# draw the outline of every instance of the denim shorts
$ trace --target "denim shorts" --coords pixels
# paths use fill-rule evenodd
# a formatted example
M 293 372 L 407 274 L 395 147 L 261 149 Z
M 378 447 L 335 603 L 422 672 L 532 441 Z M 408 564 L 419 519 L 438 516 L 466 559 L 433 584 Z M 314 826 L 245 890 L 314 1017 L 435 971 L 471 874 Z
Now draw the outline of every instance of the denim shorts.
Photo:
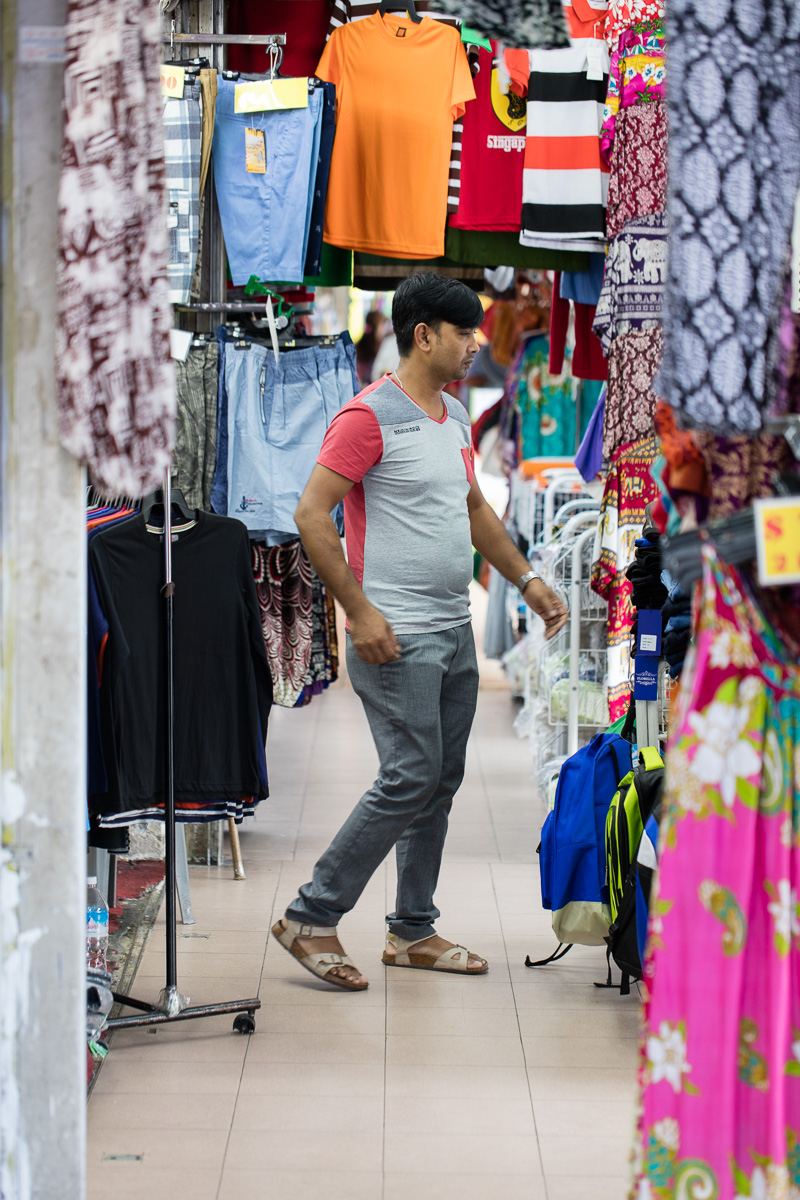
M 219 77 L 213 148 L 215 186 L 232 280 L 235 286 L 245 285 L 253 274 L 265 282 L 302 282 L 314 199 L 314 186 L 320 150 L 323 103 L 323 92 L 316 88 L 308 97 L 308 108 L 258 113 L 234 113 L 235 81 Z M 245 132 L 247 128 L 264 131 L 266 154 L 266 174 L 246 171 Z
M 247 348 L 230 343 L 226 346 L 224 370 L 228 407 L 228 489 L 227 514 L 244 522 L 253 535 L 271 531 L 297 535 L 294 512 L 317 459 L 326 430 L 339 409 L 353 398 L 358 389 L 355 373 L 355 351 L 349 335 L 343 335 L 333 347 L 317 347 L 280 353 L 277 364 L 271 350 L 254 343 Z

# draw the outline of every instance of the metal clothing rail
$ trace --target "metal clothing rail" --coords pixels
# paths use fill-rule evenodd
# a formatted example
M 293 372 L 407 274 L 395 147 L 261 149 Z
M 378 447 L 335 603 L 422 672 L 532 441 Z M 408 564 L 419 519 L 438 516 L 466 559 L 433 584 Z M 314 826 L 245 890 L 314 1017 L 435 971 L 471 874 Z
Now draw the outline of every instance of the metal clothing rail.
M 254 1012 L 261 1007 L 261 1000 L 254 998 L 190 1007 L 188 998 L 179 993 L 177 972 L 176 845 L 176 822 L 174 776 L 174 603 L 175 585 L 172 569 L 172 489 L 169 469 L 165 477 L 163 492 L 164 522 L 164 585 L 160 590 L 165 602 L 165 628 L 166 754 L 165 854 L 166 932 L 166 981 L 155 1005 L 115 993 L 113 998 L 121 1006 L 136 1009 L 137 1015 L 112 1018 L 105 1024 L 108 1030 L 164 1023 L 173 1020 L 189 1020 L 230 1013 L 236 1013 L 233 1028 L 238 1033 L 252 1033 L 255 1029 Z
M 174 43 L 201 45 L 243 45 L 286 46 L 286 34 L 271 34 L 267 35 L 249 34 L 243 35 L 208 33 L 199 32 L 193 33 L 162 34 L 162 42 L 168 45 Z

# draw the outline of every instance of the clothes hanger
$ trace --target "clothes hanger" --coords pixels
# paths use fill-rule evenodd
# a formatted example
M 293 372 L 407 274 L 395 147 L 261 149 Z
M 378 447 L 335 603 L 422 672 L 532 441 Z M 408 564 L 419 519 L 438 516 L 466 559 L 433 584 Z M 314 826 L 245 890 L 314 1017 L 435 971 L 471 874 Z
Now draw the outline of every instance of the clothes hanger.
M 144 496 L 141 502 L 140 513 L 144 520 L 145 524 L 148 524 L 154 508 L 163 507 L 164 500 L 163 489 L 159 489 Z M 196 521 L 198 512 L 189 508 L 182 491 L 174 485 L 171 490 L 172 502 L 172 508 L 188 521 Z
M 391 3 L 390 0 L 382 0 L 378 11 L 382 19 L 389 9 L 396 11 L 401 8 L 405 8 L 411 21 L 416 24 L 421 24 L 422 18 L 417 12 L 414 0 L 408 0 L 403 4 Z

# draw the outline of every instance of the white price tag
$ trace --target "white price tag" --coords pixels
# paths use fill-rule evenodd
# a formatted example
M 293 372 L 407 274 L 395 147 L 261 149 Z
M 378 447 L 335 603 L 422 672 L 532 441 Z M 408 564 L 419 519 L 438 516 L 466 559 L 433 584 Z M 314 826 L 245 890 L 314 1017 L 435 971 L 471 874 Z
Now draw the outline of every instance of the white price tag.
M 591 81 L 602 81 L 607 71 L 606 58 L 607 52 L 606 43 L 599 39 L 595 39 L 587 46 L 587 79 Z
M 170 332 L 170 345 L 171 357 L 181 362 L 185 362 L 192 344 L 193 336 L 191 331 L 172 329 Z

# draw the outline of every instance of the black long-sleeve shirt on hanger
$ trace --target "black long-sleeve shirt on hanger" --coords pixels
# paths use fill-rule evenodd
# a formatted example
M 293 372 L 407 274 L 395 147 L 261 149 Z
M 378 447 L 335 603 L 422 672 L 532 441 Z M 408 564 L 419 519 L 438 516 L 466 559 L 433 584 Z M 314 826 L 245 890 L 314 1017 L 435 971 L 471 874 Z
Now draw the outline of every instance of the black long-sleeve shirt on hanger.
M 247 530 L 240 521 L 200 512 L 195 527 L 173 535 L 174 621 L 174 754 L 176 803 L 268 796 L 264 750 L 272 687 L 251 567 Z M 109 784 L 108 795 L 95 798 L 93 805 L 102 814 L 165 804 L 166 736 L 164 556 L 163 537 L 148 532 L 142 517 L 135 517 L 96 536 L 89 547 L 90 560 L 109 631 L 101 691 L 101 709 Z

